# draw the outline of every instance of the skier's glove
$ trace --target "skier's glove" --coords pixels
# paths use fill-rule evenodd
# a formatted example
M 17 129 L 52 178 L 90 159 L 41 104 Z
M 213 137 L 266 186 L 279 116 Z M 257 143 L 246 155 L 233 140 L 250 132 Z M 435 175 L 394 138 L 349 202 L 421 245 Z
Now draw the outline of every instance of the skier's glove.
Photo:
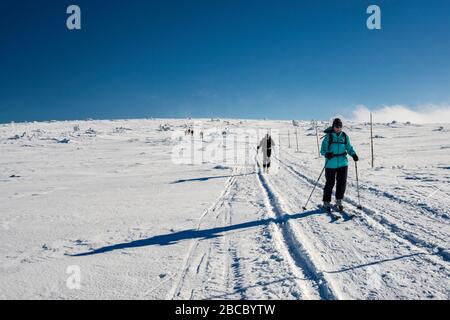
M 325 157 L 329 160 L 331 160 L 333 157 L 333 153 L 331 152 L 327 152 L 325 155 Z
M 355 153 L 352 157 L 355 162 L 356 162 L 360 159 L 359 158 Z

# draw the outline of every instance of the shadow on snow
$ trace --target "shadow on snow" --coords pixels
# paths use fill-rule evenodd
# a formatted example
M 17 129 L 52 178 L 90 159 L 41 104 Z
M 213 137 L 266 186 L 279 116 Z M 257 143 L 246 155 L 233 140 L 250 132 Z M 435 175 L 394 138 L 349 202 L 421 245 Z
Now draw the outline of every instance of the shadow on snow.
M 175 244 L 184 240 L 195 239 L 199 239 L 201 240 L 215 238 L 223 235 L 223 233 L 232 231 L 257 227 L 267 225 L 274 223 L 278 224 L 286 222 L 289 220 L 305 218 L 306 217 L 317 214 L 324 214 L 320 209 L 290 215 L 288 214 L 278 218 L 269 218 L 232 225 L 201 230 L 190 229 L 172 233 L 160 235 L 148 238 L 125 243 L 121 243 L 104 247 L 88 252 L 71 255 L 76 257 L 92 255 L 104 253 L 116 250 L 141 247 L 156 245 L 165 246 Z
M 215 176 L 196 178 L 186 179 L 182 179 L 171 182 L 170 184 L 175 184 L 188 182 L 203 181 L 207 181 L 213 179 L 217 179 L 233 177 L 237 177 L 241 176 L 252 175 L 256 173 L 257 172 L 252 172 L 254 173 L 245 173 L 245 174 L 229 175 Z

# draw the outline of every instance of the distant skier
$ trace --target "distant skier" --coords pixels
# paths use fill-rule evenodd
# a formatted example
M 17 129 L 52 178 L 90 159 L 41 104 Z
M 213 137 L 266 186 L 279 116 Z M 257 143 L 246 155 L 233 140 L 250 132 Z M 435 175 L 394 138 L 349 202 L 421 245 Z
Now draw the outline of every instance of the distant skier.
M 323 203 L 324 207 L 328 212 L 331 208 L 331 199 L 333 188 L 336 181 L 336 206 L 340 211 L 344 210 L 342 201 L 345 193 L 348 170 L 348 164 L 347 153 L 356 161 L 360 160 L 357 155 L 350 142 L 348 135 L 342 131 L 343 124 L 339 118 L 335 118 L 331 127 L 327 128 L 324 132 L 326 133 L 321 146 L 321 154 L 326 158 L 325 167 L 325 172 L 326 182 L 323 195 Z
M 257 151 L 259 151 L 259 149 L 262 149 L 263 159 L 263 169 L 266 174 L 267 172 L 268 174 L 271 163 L 270 159 L 271 155 L 272 149 L 275 145 L 275 143 L 271 137 L 269 133 L 267 133 L 265 137 L 262 139 L 257 147 Z

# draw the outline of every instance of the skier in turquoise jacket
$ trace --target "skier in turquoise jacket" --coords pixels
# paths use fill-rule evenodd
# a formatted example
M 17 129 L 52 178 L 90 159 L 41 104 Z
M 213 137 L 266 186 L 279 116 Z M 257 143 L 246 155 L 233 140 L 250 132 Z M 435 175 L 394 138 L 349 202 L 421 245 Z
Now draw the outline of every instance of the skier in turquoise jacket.
M 350 142 L 348 135 L 342 131 L 343 124 L 339 117 L 333 120 L 332 127 L 328 128 L 324 131 L 326 134 L 322 142 L 321 150 L 321 154 L 326 158 L 325 163 L 325 172 L 326 182 L 323 195 L 323 205 L 325 209 L 329 210 L 331 206 L 331 197 L 334 186 L 336 183 L 336 206 L 341 210 L 343 210 L 343 206 L 342 202 L 345 193 L 348 170 L 348 162 L 347 155 L 350 155 L 354 161 L 360 160 Z

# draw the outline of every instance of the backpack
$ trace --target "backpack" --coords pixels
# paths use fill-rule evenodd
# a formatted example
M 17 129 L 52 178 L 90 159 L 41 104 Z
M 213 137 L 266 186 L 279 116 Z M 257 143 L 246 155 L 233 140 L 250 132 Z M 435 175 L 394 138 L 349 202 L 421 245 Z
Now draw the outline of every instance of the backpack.
M 344 137 L 344 142 L 334 141 L 333 142 L 333 137 L 331 133 L 328 133 L 328 148 L 329 150 L 332 144 L 342 144 L 346 145 L 347 143 L 347 136 L 345 132 L 342 132 L 342 133 Z
M 325 138 L 328 134 L 328 150 L 330 150 L 331 145 L 334 143 L 338 144 L 342 144 L 346 145 L 347 143 L 347 135 L 346 133 L 342 131 L 342 133 L 344 136 L 344 142 L 333 141 L 333 139 L 332 132 L 333 132 L 331 128 L 330 128 L 324 131 L 327 134 L 323 136 L 322 135 L 321 139 Z

